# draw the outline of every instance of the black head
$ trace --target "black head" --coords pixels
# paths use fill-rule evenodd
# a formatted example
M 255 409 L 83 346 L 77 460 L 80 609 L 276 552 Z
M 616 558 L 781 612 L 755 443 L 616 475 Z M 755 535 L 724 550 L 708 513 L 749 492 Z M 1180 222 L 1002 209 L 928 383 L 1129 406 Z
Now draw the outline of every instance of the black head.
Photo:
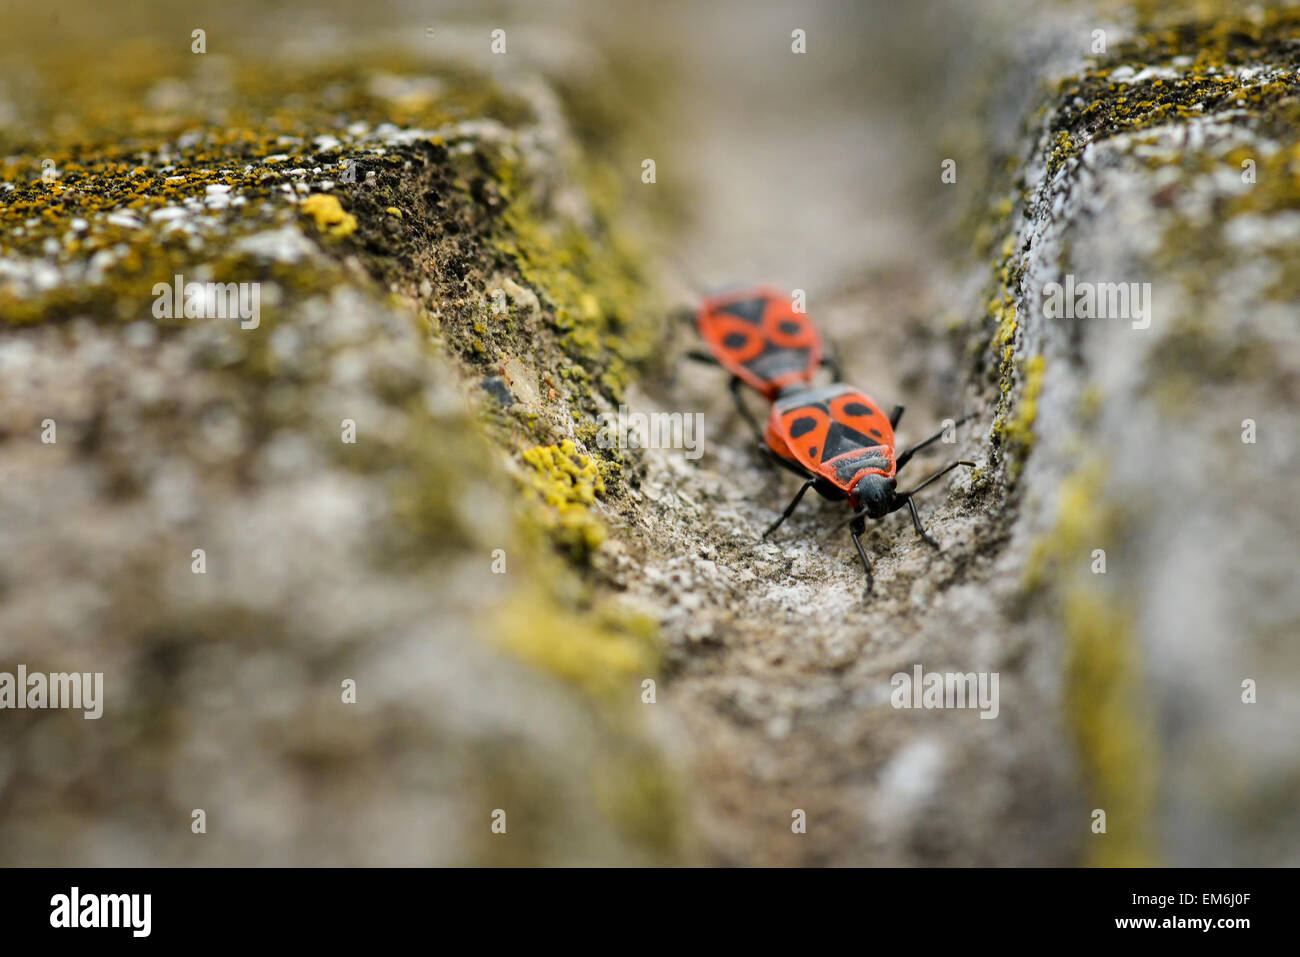
M 858 511 L 865 511 L 867 516 L 873 518 L 880 518 L 889 512 L 895 500 L 896 480 L 876 473 L 868 473 L 861 478 L 854 488 L 853 495 Z

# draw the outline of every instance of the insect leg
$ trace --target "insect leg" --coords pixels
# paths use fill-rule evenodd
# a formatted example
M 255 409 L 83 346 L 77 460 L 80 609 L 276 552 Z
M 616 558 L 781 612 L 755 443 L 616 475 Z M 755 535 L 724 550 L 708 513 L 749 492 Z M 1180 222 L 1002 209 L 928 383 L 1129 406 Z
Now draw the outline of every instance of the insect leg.
M 807 479 L 779 518 L 763 533 L 762 538 L 766 539 L 771 534 L 794 512 L 807 490 L 814 485 L 815 479 Z
M 843 377 L 842 370 L 838 360 L 835 356 L 829 354 L 822 357 L 820 364 L 828 369 L 836 382 L 842 381 Z
M 729 388 L 734 402 L 739 413 L 754 433 L 760 445 L 765 444 L 763 431 L 745 405 L 741 394 L 742 382 L 740 378 L 733 376 L 730 381 Z
M 772 465 L 779 466 L 796 475 L 802 480 L 806 480 L 815 478 L 807 469 L 776 454 L 765 442 L 759 449 L 766 461 Z
M 901 418 L 904 412 L 904 406 L 896 404 L 889 417 L 889 421 L 892 428 L 896 429 Z
M 708 353 L 697 350 L 692 350 L 684 353 L 684 358 L 697 362 L 717 366 L 721 364 L 715 357 Z
M 863 519 L 859 519 L 850 526 L 851 535 L 863 566 L 867 582 L 864 594 L 864 598 L 870 595 L 874 582 L 871 563 L 861 542 L 860 536 L 865 529 L 865 523 Z
M 910 511 L 914 526 L 919 536 L 928 544 L 936 549 L 940 548 L 939 543 L 927 534 L 921 523 L 917 509 L 912 497 L 909 493 L 905 499 L 907 505 Z
M 900 454 L 896 461 L 896 469 L 901 469 L 918 452 L 942 438 L 945 433 L 946 429 L 941 429 L 937 433 L 909 448 Z M 965 416 L 955 422 L 953 428 L 975 417 L 974 413 Z

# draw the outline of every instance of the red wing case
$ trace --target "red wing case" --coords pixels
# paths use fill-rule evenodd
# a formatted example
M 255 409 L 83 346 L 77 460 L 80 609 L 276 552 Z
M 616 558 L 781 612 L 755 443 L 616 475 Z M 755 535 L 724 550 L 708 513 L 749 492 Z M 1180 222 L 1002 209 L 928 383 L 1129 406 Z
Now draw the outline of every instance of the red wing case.
M 847 493 L 865 473 L 874 473 L 893 478 L 895 474 L 894 434 L 888 418 L 868 396 L 847 385 L 838 384 L 794 394 L 774 403 L 766 434 L 767 441 L 773 452 L 800 465 L 812 475 L 820 476 Z
M 822 347 L 819 335 L 806 314 L 796 312 L 789 297 L 770 287 L 751 287 L 710 297 L 705 300 L 697 316 L 699 333 L 724 368 L 771 401 L 787 386 L 811 381 L 821 361 Z

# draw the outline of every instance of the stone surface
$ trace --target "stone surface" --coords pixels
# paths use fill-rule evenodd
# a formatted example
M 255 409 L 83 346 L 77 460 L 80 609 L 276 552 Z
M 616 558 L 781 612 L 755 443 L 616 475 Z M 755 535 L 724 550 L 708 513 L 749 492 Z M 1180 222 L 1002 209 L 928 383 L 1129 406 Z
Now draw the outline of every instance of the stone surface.
M 1300 605 L 1294 592 L 1297 363 L 1296 14 L 1231 3 L 951 3 L 804 8 L 811 53 L 785 58 L 790 26 L 777 7 L 671 4 L 653 14 L 572 4 L 503 6 L 511 53 L 490 54 L 483 13 L 468 6 L 427 34 L 424 11 L 402 3 L 240 32 L 241 3 L 208 20 L 208 54 L 188 54 L 189 18 L 159 3 L 134 24 L 88 9 L 52 43 L 45 12 L 15 15 L 0 109 L 0 667 L 105 672 L 105 715 L 0 710 L 0 861 L 7 864 L 1077 864 L 1295 864 Z M 978 462 L 923 493 L 922 513 L 942 552 L 923 546 L 901 514 L 869 529 L 877 586 L 868 604 L 840 506 L 810 498 L 770 542 L 759 537 L 797 486 L 757 456 L 717 371 L 677 360 L 699 343 L 672 311 L 705 285 L 752 277 L 802 289 L 850 379 L 884 404 L 905 403 L 904 444 L 969 410 L 978 417 L 915 466 L 917 476 L 954 457 Z M 893 708 L 892 676 L 925 672 L 998 672 L 998 712 Z M 616 409 L 703 414 L 702 451 L 606 448 L 600 433 Z M 1044 285 L 1150 282 L 1150 320 L 1048 317 Z M 258 282 L 258 321 L 158 315 L 155 284 Z M 639 181 L 644 156 L 657 158 L 659 182 Z M 957 183 L 939 180 L 943 158 L 957 158 Z

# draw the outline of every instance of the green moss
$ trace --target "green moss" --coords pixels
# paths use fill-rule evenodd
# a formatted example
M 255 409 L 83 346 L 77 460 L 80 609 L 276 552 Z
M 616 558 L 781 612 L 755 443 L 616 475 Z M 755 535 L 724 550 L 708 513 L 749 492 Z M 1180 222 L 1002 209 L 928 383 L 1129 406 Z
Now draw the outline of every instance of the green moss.
M 647 281 L 642 268 L 646 256 L 615 223 L 620 194 L 611 171 L 592 164 L 582 171 L 592 205 L 594 225 L 590 231 L 569 220 L 558 220 L 541 209 L 534 185 L 526 182 L 520 164 L 502 159 L 495 170 L 506 205 L 493 241 L 497 249 L 514 263 L 524 280 L 532 286 L 550 309 L 555 327 L 562 332 L 561 346 L 569 357 L 593 373 L 610 399 L 619 399 L 628 382 L 628 365 L 644 362 L 651 356 L 661 327 L 656 309 L 647 300 Z M 572 366 L 560 374 L 573 377 Z
M 404 259 L 425 233 L 424 224 L 402 224 L 411 208 L 397 180 L 424 151 L 406 146 L 380 151 L 354 144 L 348 128 L 388 123 L 429 128 L 487 115 L 513 126 L 532 118 L 526 104 L 501 94 L 497 85 L 459 70 L 440 69 L 434 79 L 426 62 L 388 50 L 369 58 L 357 50 L 344 61 L 285 64 L 275 57 L 242 57 L 229 62 L 229 76 L 214 84 L 208 59 L 189 54 L 185 44 L 142 41 L 94 45 L 93 56 L 71 44 L 41 44 L 40 80 L 13 101 L 20 115 L 0 129 L 0 254 L 10 259 L 40 260 L 65 274 L 65 281 L 35 291 L 0 282 L 0 314 L 7 323 L 53 322 L 76 315 L 117 322 L 148 318 L 151 284 L 228 257 L 239 239 L 295 222 L 300 211 L 318 226 L 307 230 L 363 260 L 377 274 L 376 262 Z M 201 227 L 196 238 L 151 217 L 164 208 L 183 208 Z M 384 76 L 415 79 L 411 94 L 394 97 L 375 82 L 376 70 L 356 64 L 383 63 Z M 315 264 L 298 262 L 285 278 L 295 285 L 337 285 L 338 275 L 314 283 Z M 162 105 L 152 101 L 163 78 L 185 90 Z M 101 263 L 102 282 L 81 281 L 82 269 L 89 262 Z M 237 204 L 209 204 L 207 189 L 220 187 Z M 131 214 L 140 227 L 107 222 L 109 214 Z M 356 161 L 356 186 L 343 181 L 348 161 Z M 31 53 L 20 46 L 11 51 L 11 63 Z M 434 182 L 448 206 L 458 198 Z M 325 178 L 335 181 L 334 193 L 319 188 Z M 296 203 L 304 184 L 316 192 Z M 252 271 L 237 278 L 253 281 L 266 278 Z
M 1078 155 L 1088 143 L 1170 122 L 1236 111 L 1254 115 L 1266 112 L 1300 92 L 1300 51 L 1300 10 L 1279 8 L 1252 15 L 1222 15 L 1142 32 L 1099 59 L 1095 68 L 1060 82 L 1050 128 L 1054 140 L 1047 164 L 1049 173 L 1054 173 L 1068 160 Z M 1149 78 L 1136 83 L 1114 79 L 1118 68 L 1129 65 L 1136 73 L 1146 68 L 1167 65 L 1176 57 L 1189 57 L 1192 62 L 1172 78 Z M 1273 69 L 1244 80 L 1226 73 L 1234 67 L 1264 63 Z
M 1125 87 L 1125 103 L 1112 102 L 1128 112 L 1118 118 L 1089 120 L 1101 137 L 1123 129 L 1137 129 L 1168 117 L 1149 104 L 1150 96 L 1192 95 L 1196 103 L 1174 116 L 1202 116 L 1213 112 L 1259 146 L 1224 149 L 1212 140 L 1195 152 L 1173 142 L 1158 152 L 1156 136 L 1136 140 L 1147 152 L 1138 160 L 1151 169 L 1172 168 L 1180 175 L 1150 199 L 1164 211 L 1162 236 L 1150 255 L 1151 268 L 1182 289 L 1186 312 L 1166 318 L 1160 348 L 1149 353 L 1146 379 L 1149 391 L 1165 413 L 1175 417 L 1192 410 L 1207 383 L 1275 379 L 1280 373 L 1277 351 L 1264 342 L 1225 328 L 1221 311 L 1212 305 L 1223 295 L 1222 277 L 1249 256 L 1254 273 L 1273 277 L 1260 293 L 1265 299 L 1290 305 L 1300 299 L 1300 252 L 1294 243 L 1274 243 L 1243 250 L 1230 240 L 1225 226 L 1242 215 L 1266 217 L 1300 209 L 1300 101 L 1297 97 L 1296 70 L 1300 63 L 1300 11 L 1274 10 L 1263 15 L 1166 26 L 1140 36 L 1103 69 L 1063 88 L 1066 98 L 1097 88 L 1118 62 L 1128 59 L 1135 66 L 1166 63 L 1178 55 L 1192 60 L 1176 67 L 1182 76 Z M 1180 196 L 1193 190 L 1217 193 L 1209 223 L 1183 215 Z M 1093 107 L 1093 114 L 1112 101 L 1108 85 L 1091 106 L 1066 103 L 1059 122 L 1073 126 Z M 1239 191 L 1223 190 L 1213 182 L 1227 171 L 1239 177 L 1245 160 L 1254 162 L 1254 182 Z M 1224 70 L 1249 65 L 1261 68 L 1251 80 L 1243 82 L 1222 74 Z M 1219 264 L 1217 269 L 1204 269 L 1205 262 Z
M 978 494 L 987 490 L 991 484 L 991 480 L 988 472 L 984 469 L 978 466 L 970 470 L 970 487 L 973 493 Z
M 992 436 L 995 448 L 999 449 L 1004 458 L 1008 481 L 1014 485 L 1034 444 L 1034 425 L 1037 417 L 1038 400 L 1042 390 L 1047 366 L 1046 358 L 1040 354 L 1023 363 L 1020 378 L 1023 384 L 1018 397 L 1008 390 L 1004 395 L 992 427 Z
M 1255 162 L 1255 181 L 1249 190 L 1225 200 L 1225 212 L 1228 217 L 1256 213 L 1267 213 L 1300 209 L 1300 124 L 1300 100 L 1290 100 L 1279 104 L 1275 109 L 1258 114 L 1254 119 L 1254 125 L 1260 136 L 1272 140 L 1278 148 L 1265 152 L 1238 148 L 1228 153 L 1223 159 L 1235 171 L 1241 171 L 1246 160 Z
M 1016 407 L 1016 412 L 1009 422 L 1002 423 L 1000 434 L 1005 446 L 1015 449 L 1022 457 L 1032 446 L 1034 438 L 1033 428 L 1037 415 L 1037 404 L 1043 385 L 1047 365 L 1045 357 L 1041 354 L 1034 356 L 1024 364 L 1024 384 L 1022 393 Z
M 1284 6 L 1291 0 L 1102 0 L 1101 7 L 1116 15 L 1134 18 L 1139 27 L 1149 31 L 1181 25 L 1188 21 L 1229 20 L 1248 14 L 1253 10 Z
M 1054 141 L 1048 155 L 1047 168 L 1049 174 L 1055 174 L 1067 159 L 1075 154 L 1075 142 L 1067 132 L 1061 130 L 1056 132 Z

